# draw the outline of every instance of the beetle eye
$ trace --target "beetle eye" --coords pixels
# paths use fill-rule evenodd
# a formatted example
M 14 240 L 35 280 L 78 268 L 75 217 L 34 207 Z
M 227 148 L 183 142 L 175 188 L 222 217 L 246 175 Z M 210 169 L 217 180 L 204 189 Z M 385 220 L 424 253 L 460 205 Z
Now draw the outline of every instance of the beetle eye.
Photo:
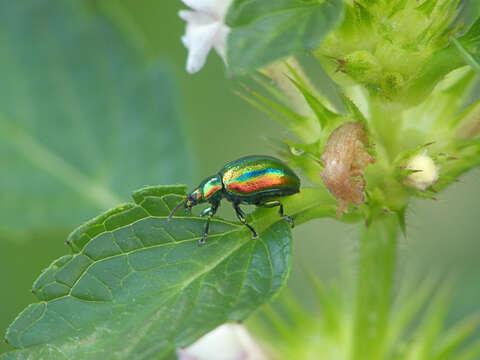
M 199 191 L 197 191 L 199 190 L 195 191 L 191 194 L 191 198 L 193 201 L 197 201 L 201 199 L 201 195 Z

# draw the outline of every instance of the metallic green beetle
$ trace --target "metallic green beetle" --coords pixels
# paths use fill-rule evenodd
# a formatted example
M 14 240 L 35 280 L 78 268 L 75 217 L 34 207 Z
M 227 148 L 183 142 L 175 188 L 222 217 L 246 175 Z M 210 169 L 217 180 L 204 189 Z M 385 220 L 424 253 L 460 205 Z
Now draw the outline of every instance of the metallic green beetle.
M 199 242 L 204 243 L 208 235 L 210 221 L 216 212 L 223 197 L 232 202 L 238 219 L 251 230 L 253 238 L 258 238 L 256 231 L 246 221 L 245 213 L 240 208 L 240 204 L 254 205 L 262 207 L 279 207 L 279 215 L 289 222 L 293 228 L 294 224 L 292 217 L 284 214 L 283 207 L 280 201 L 274 199 L 280 197 L 291 195 L 299 192 L 300 186 L 300 179 L 288 166 L 278 159 L 268 156 L 247 156 L 229 163 L 222 168 L 218 173 L 203 180 L 198 187 L 189 193 L 186 198 L 175 207 L 168 218 L 171 219 L 180 206 L 184 205 L 186 212 L 190 212 L 193 206 L 208 201 L 211 205 L 202 212 L 200 216 L 208 216 L 204 234 Z

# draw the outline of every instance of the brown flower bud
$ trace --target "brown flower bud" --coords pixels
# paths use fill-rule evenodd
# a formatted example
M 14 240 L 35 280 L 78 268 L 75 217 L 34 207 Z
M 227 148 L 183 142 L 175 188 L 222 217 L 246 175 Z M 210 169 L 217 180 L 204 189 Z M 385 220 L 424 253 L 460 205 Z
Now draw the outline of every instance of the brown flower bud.
M 368 144 L 368 138 L 366 132 L 361 123 L 357 122 L 348 122 L 335 129 L 329 137 L 320 160 L 324 168 L 320 175 L 325 185 L 329 191 L 339 202 L 336 212 L 338 217 L 341 217 L 342 213 L 346 212 L 350 203 L 357 205 L 361 204 L 366 200 L 363 193 L 366 183 L 364 176 L 364 169 L 370 163 L 375 163 L 375 159 L 368 154 L 364 147 Z

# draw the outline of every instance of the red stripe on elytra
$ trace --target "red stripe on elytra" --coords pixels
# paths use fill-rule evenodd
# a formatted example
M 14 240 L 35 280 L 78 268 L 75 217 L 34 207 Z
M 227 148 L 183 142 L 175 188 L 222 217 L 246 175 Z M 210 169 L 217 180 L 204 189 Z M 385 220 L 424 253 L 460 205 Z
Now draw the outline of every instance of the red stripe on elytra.
M 271 177 L 267 178 L 263 177 L 264 178 L 249 180 L 251 181 L 246 181 L 241 183 L 233 182 L 227 185 L 228 190 L 234 192 L 247 194 L 271 188 L 280 185 L 284 185 L 288 183 L 288 179 L 284 177 Z
M 213 188 L 209 190 L 205 197 L 205 198 L 209 198 L 210 196 L 221 188 L 221 186 L 216 186 L 218 187 L 213 187 Z

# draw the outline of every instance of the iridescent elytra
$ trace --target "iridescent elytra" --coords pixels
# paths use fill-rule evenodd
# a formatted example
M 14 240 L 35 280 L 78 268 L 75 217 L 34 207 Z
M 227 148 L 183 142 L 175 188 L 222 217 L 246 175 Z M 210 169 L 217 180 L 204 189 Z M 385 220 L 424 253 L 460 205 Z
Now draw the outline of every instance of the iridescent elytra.
M 208 235 L 210 221 L 218 209 L 223 197 L 232 203 L 238 219 L 252 231 L 252 238 L 258 238 L 256 231 L 247 223 L 245 214 L 240 207 L 241 204 L 262 207 L 279 207 L 279 215 L 289 222 L 293 229 L 294 221 L 290 216 L 284 214 L 283 204 L 277 198 L 294 194 L 300 192 L 300 179 L 285 163 L 278 159 L 268 156 L 254 155 L 240 158 L 227 164 L 216 174 L 206 178 L 193 190 L 187 194 L 186 198 L 175 207 L 169 216 L 170 220 L 180 206 L 184 205 L 186 212 L 190 212 L 193 206 L 207 202 L 211 205 L 201 212 L 201 217 L 208 216 L 203 237 L 198 242 L 204 243 Z

